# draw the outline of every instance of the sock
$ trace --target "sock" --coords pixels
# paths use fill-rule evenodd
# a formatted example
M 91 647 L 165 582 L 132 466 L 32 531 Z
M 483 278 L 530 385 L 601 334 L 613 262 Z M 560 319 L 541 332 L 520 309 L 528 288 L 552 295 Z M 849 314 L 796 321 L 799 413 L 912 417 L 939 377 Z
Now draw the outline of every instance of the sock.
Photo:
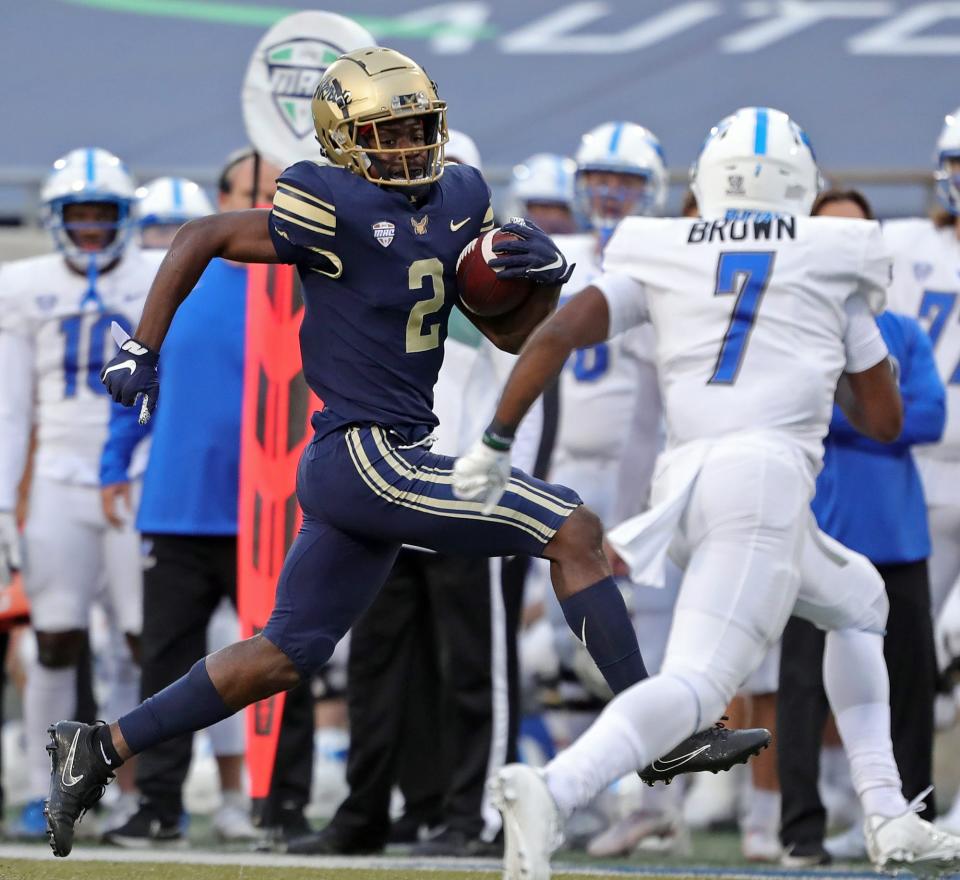
M 613 577 L 609 576 L 564 600 L 560 604 L 568 625 L 576 637 L 582 642 L 614 694 L 618 694 L 630 686 L 648 677 L 632 622 L 619 589 Z
M 134 754 L 180 735 L 205 728 L 234 714 L 235 710 L 227 706 L 213 685 L 207 672 L 205 658 L 195 664 L 187 674 L 118 720 L 125 741 Z
M 780 824 L 781 796 L 779 791 L 756 788 L 751 784 L 748 788 L 746 794 L 746 810 L 740 823 L 741 831 L 764 831 L 776 834 Z
M 825 640 L 824 663 L 824 684 L 850 765 L 851 778 L 866 815 L 897 816 L 907 811 L 907 802 L 903 796 L 900 775 L 894 759 L 890 733 L 889 684 L 883 652 L 883 636 L 853 629 L 829 632 Z
M 110 725 L 101 725 L 96 730 L 94 734 L 94 740 L 95 744 L 99 745 L 99 750 L 94 749 L 95 754 L 100 758 L 105 771 L 115 772 L 124 762 L 116 750 L 114 746 L 110 729 Z
M 27 759 L 28 767 L 28 800 L 35 800 L 46 796 L 49 786 L 51 767 L 50 758 L 46 750 L 48 739 L 46 729 L 53 722 L 66 719 L 73 719 L 76 713 L 76 668 L 72 666 L 54 668 L 43 665 L 34 657 L 28 664 L 24 700 L 24 716 L 25 740 L 28 745 Z

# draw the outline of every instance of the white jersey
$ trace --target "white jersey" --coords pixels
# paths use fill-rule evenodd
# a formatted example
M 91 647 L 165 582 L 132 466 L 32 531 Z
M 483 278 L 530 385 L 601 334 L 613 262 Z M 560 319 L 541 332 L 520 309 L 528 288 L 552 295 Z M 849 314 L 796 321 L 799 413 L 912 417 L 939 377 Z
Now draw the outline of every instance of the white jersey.
M 654 333 L 650 326 L 639 326 L 606 342 L 573 352 L 560 376 L 560 403 L 551 479 L 572 485 L 608 526 L 637 511 L 621 509 L 618 500 L 622 472 L 629 472 L 629 498 L 642 502 L 646 496 L 654 462 L 661 445 L 661 418 L 654 354 Z M 576 263 L 573 275 L 563 288 L 561 303 L 580 292 L 602 273 L 595 234 L 558 235 L 553 239 L 569 263 Z
M 941 443 L 915 447 L 914 451 L 925 477 L 929 468 L 936 468 L 935 460 L 960 463 L 960 244 L 954 226 L 938 229 L 928 219 L 890 221 L 883 225 L 884 238 L 894 259 L 893 278 L 889 293 L 890 309 L 918 318 L 930 336 L 939 373 L 947 391 L 947 422 Z M 951 492 L 960 491 L 960 480 L 954 478 Z M 927 485 L 934 481 L 924 479 Z
M 99 486 L 99 463 L 109 420 L 110 400 L 99 378 L 100 369 L 118 349 L 111 335 L 111 322 L 116 321 L 132 333 L 140 317 L 147 293 L 164 253 L 128 247 L 117 266 L 97 279 L 98 302 L 82 305 L 88 286 L 87 278 L 71 271 L 59 253 L 12 262 L 0 267 L 0 509 L 10 509 L 23 470 L 31 427 L 36 426 L 37 446 L 34 465 L 35 473 L 54 480 L 81 485 Z
M 653 323 L 667 426 L 667 447 L 745 432 L 763 432 L 801 449 L 813 466 L 819 466 L 838 379 L 843 371 L 859 372 L 876 365 L 887 353 L 872 315 L 883 307 L 891 266 L 876 222 L 820 217 L 751 218 L 734 220 L 713 220 L 630 218 L 621 223 L 606 250 L 603 277 L 596 282 L 608 299 L 611 336 L 647 320 Z

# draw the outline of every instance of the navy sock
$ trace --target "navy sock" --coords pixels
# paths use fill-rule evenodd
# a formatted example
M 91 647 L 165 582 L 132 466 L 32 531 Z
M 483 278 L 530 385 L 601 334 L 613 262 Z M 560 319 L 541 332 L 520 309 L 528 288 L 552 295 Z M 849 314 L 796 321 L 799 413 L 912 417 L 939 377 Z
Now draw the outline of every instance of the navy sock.
M 103 724 L 94 731 L 93 736 L 95 743 L 98 743 L 102 752 L 104 770 L 115 772 L 120 765 L 124 763 L 115 749 L 113 743 L 109 725 Z M 99 759 L 99 756 L 95 748 L 94 753 Z
M 120 729 L 129 748 L 135 754 L 180 735 L 205 728 L 234 714 L 234 710 L 227 706 L 214 686 L 207 672 L 205 658 L 195 664 L 187 674 L 144 702 L 119 720 Z
M 619 589 L 613 577 L 609 576 L 560 602 L 566 621 L 576 637 L 582 641 L 612 691 L 616 694 L 648 676 L 642 657 L 634 628 Z

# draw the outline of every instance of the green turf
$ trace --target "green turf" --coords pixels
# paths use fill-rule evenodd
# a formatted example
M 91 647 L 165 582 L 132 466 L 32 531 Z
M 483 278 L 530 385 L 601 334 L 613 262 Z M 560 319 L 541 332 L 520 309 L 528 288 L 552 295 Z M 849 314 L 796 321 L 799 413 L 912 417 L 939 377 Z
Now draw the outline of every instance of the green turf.
M 0 858 L 0 880 L 314 880 L 405 880 L 492 880 L 500 875 L 488 872 L 417 871 L 356 869 L 326 869 L 321 866 L 314 869 L 300 867 L 270 868 L 238 866 L 213 866 L 149 863 L 129 863 L 9 860 Z M 590 880 L 623 880 L 622 875 L 591 875 Z M 555 874 L 556 880 L 567 878 L 583 880 L 582 876 Z M 671 875 L 669 880 L 684 880 L 681 876 Z M 652 874 L 649 880 L 657 880 Z

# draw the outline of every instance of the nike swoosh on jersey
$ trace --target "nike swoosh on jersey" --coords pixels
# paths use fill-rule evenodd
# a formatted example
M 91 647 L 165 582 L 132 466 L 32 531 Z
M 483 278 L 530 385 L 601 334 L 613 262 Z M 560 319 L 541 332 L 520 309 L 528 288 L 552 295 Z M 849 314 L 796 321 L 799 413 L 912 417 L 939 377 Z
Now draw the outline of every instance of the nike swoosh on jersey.
M 105 376 L 111 372 L 116 370 L 129 369 L 130 374 L 132 375 L 136 369 L 136 361 L 131 359 L 109 367 L 103 371 L 103 375 Z
M 653 761 L 651 765 L 652 769 L 659 771 L 674 769 L 688 762 L 710 748 L 709 745 L 705 745 L 686 754 L 673 759 L 665 760 L 658 759 Z
M 529 270 L 531 272 L 541 272 L 550 270 L 561 266 L 563 262 L 563 257 L 558 253 L 556 258 L 554 262 L 546 266 L 538 268 L 534 268 Z
M 81 731 L 78 729 L 74 736 L 62 774 L 62 782 L 65 787 L 72 787 L 84 779 L 83 774 L 77 776 L 73 776 L 73 766 L 78 739 Z
M 452 220 L 450 222 L 450 229 L 452 232 L 456 232 L 468 222 L 472 218 L 468 217 L 456 223 Z

